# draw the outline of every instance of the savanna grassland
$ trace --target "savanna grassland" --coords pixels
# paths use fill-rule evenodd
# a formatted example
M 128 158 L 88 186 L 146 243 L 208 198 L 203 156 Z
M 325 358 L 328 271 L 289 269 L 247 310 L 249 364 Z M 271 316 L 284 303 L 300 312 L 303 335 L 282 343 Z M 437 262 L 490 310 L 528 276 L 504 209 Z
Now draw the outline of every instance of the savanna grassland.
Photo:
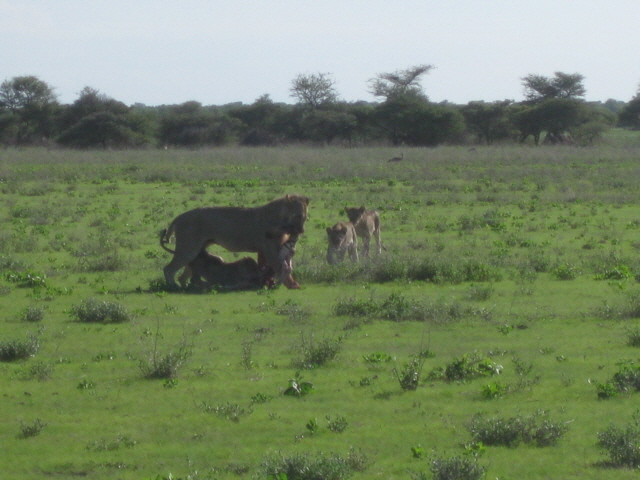
M 350 478 L 418 479 L 489 478 L 512 479 L 630 479 L 638 476 L 640 361 L 640 136 L 617 133 L 598 147 L 512 147 L 405 149 L 405 161 L 390 164 L 385 161 L 399 152 L 390 149 L 286 148 L 87 152 L 29 149 L 0 151 L 0 450 L 1 479 L 151 479 Z M 310 217 L 294 258 L 294 275 L 303 288 L 234 292 L 166 291 L 161 270 L 171 257 L 158 245 L 158 233 L 180 212 L 204 205 L 259 206 L 290 192 L 310 197 Z M 380 211 L 382 222 L 383 255 L 333 267 L 326 264 L 326 227 L 345 219 L 343 207 L 363 205 Z M 229 261 L 240 257 L 215 247 L 209 249 Z

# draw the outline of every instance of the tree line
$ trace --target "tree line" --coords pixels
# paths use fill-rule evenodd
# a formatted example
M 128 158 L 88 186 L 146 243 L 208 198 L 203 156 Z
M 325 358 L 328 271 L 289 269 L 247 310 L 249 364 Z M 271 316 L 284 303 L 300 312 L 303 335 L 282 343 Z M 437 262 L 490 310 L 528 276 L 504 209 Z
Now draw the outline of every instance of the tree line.
M 195 100 L 176 105 L 147 106 L 140 104 L 130 106 L 86 86 L 72 104 L 60 104 L 52 87 L 36 76 L 20 76 L 5 80 L 0 86 L 0 143 L 5 146 L 52 145 L 81 149 L 104 148 L 181 147 L 191 148 L 226 145 L 269 146 L 292 144 L 311 144 L 436 146 L 442 144 L 493 144 L 498 142 L 591 144 L 613 126 L 640 130 L 640 91 L 629 101 L 586 102 L 583 75 L 556 72 L 550 77 L 533 74 L 523 77 L 524 101 L 507 100 L 490 102 L 472 101 L 465 105 L 430 101 L 420 82 L 433 65 L 418 65 L 407 69 L 378 75 L 367 83 L 375 101 L 341 102 L 331 75 L 326 73 L 300 74 L 292 80 L 290 91 L 294 104 L 276 103 L 266 93 L 251 104 L 234 103 L 221 106 L 205 106 Z

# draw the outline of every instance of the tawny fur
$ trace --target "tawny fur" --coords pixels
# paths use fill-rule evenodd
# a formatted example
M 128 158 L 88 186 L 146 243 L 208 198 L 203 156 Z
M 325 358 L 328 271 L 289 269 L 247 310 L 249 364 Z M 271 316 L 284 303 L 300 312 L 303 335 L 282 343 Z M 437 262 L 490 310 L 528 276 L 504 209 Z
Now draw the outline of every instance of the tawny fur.
M 205 289 L 215 287 L 228 290 L 259 288 L 268 285 L 269 277 L 253 258 L 245 257 L 234 262 L 225 262 L 221 257 L 211 254 L 203 249 L 195 259 L 186 266 L 183 272 L 179 277 L 180 284 L 185 287 L 189 284 Z
M 283 244 L 283 234 L 298 235 L 304 232 L 304 224 L 306 220 L 309 200 L 306 196 L 288 195 L 260 207 L 206 207 L 193 209 L 176 217 L 162 235 L 160 243 L 163 248 L 173 254 L 173 258 L 164 268 L 164 273 L 167 284 L 176 287 L 175 276 L 180 269 L 186 266 L 197 257 L 200 251 L 213 244 L 217 244 L 232 252 L 258 252 L 258 263 L 260 267 L 267 267 L 273 270 L 275 278 L 284 282 L 287 268 L 281 258 L 280 251 Z M 169 249 L 166 245 L 173 235 L 175 239 L 175 250 Z
M 370 244 L 371 236 L 375 236 L 377 248 L 377 255 L 381 254 L 382 247 L 380 235 L 380 217 L 378 212 L 374 210 L 367 210 L 364 206 L 351 208 L 345 206 L 345 211 L 349 220 L 355 226 L 356 235 L 363 240 L 362 256 L 369 256 Z
M 357 243 L 357 237 L 354 225 L 350 222 L 340 221 L 332 227 L 327 227 L 326 231 L 328 238 L 328 246 L 326 258 L 329 264 L 334 265 L 343 261 L 347 251 L 352 262 L 358 262 Z

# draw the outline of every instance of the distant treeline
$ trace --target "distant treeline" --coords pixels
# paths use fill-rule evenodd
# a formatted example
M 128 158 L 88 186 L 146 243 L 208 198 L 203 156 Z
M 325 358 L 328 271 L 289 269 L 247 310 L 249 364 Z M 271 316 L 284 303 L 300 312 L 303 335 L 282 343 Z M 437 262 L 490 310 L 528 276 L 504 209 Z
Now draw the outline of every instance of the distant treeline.
M 0 87 L 0 143 L 5 146 L 52 145 L 81 149 L 104 148 L 183 147 L 191 148 L 228 145 L 269 146 L 292 144 L 326 145 L 341 144 L 350 146 L 379 145 L 436 146 L 442 144 L 492 144 L 500 142 L 591 144 L 612 126 L 640 129 L 640 94 L 628 101 L 585 102 L 581 75 L 556 72 L 554 77 L 531 75 L 524 78 L 525 100 L 519 103 L 509 100 L 491 102 L 475 101 L 464 105 L 431 102 L 418 84 L 419 76 L 429 71 L 430 66 L 419 66 L 409 70 L 379 75 L 372 87 L 376 102 L 341 102 L 327 74 L 301 75 L 292 81 L 291 95 L 298 100 L 296 104 L 274 103 L 267 94 L 250 104 L 234 103 L 221 106 L 205 106 L 196 101 L 175 105 L 147 106 L 140 104 L 129 106 L 90 87 L 84 88 L 72 104 L 59 104 L 51 86 L 34 76 L 17 77 L 4 81 Z

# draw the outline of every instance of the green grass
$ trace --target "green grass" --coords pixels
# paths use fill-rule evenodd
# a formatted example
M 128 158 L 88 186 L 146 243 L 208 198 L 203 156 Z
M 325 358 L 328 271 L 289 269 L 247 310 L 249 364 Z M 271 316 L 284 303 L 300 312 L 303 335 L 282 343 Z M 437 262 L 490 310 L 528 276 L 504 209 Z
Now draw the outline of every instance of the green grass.
M 626 135 L 624 145 L 605 144 L 594 148 L 480 148 L 474 153 L 458 147 L 406 150 L 403 164 L 387 165 L 392 149 L 228 149 L 192 151 L 88 152 L 6 150 L 0 165 L 0 300 L 0 348 L 37 337 L 38 347 L 24 358 L 0 362 L 2 479 L 86 477 L 90 479 L 221 478 L 257 478 L 278 462 L 340 460 L 355 452 L 366 457 L 366 471 L 354 470 L 352 478 L 432 478 L 432 464 L 460 467 L 457 458 L 476 459 L 488 478 L 636 479 L 635 470 L 611 467 L 598 435 L 612 425 L 623 430 L 633 422 L 639 393 L 623 393 L 599 400 L 598 386 L 611 381 L 623 361 L 637 366 L 639 352 L 631 336 L 639 330 L 640 248 L 638 138 Z M 158 246 L 158 232 L 182 211 L 202 205 L 260 205 L 286 193 L 303 193 L 311 198 L 310 217 L 294 258 L 294 274 L 303 289 L 200 294 L 166 292 L 156 286 L 169 256 Z M 344 218 L 343 207 L 364 205 L 381 212 L 384 255 L 358 264 L 326 265 L 326 227 Z M 486 419 L 548 419 L 567 429 L 557 443 L 541 448 L 526 444 L 478 448 L 466 427 L 477 414 Z M 428 375 L 466 358 L 501 366 L 499 374 L 442 379 Z M 306 395 L 283 395 L 293 380 L 314 384 Z M 414 359 L 420 359 L 417 383 L 398 381 Z M 210 249 L 229 261 L 239 256 L 214 247 Z M 120 316 L 103 318 L 101 307 Z M 159 367 L 167 375 L 150 374 L 150 367 Z M 317 418 L 314 433 L 306 426 Z

